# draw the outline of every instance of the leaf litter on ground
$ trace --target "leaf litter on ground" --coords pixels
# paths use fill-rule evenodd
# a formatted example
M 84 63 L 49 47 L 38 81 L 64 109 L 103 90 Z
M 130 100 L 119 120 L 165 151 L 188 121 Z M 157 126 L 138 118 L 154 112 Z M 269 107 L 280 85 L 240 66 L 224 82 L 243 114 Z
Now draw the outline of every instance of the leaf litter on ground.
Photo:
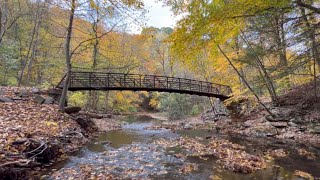
M 180 137 L 180 138 L 172 140 L 167 140 L 163 139 L 157 140 L 153 143 L 158 144 L 167 147 L 174 147 L 178 146 L 183 148 L 186 156 L 195 156 L 201 158 L 205 156 L 212 155 L 218 158 L 220 163 L 222 163 L 224 168 L 230 170 L 234 172 L 243 173 L 251 173 L 257 170 L 266 168 L 266 163 L 264 158 L 254 155 L 249 154 L 244 151 L 244 147 L 238 144 L 232 143 L 230 141 L 222 139 L 213 138 L 209 140 L 208 144 L 204 144 L 195 138 L 184 137 Z M 178 157 L 182 155 L 176 155 Z

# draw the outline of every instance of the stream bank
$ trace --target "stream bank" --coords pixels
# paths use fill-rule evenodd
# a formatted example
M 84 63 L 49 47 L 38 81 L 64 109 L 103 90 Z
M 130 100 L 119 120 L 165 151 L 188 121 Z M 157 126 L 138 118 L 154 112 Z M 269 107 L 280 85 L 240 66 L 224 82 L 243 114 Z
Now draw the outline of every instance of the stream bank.
M 93 141 L 88 143 L 76 154 L 54 167 L 51 167 L 51 171 L 43 177 L 50 179 L 143 179 L 258 179 L 297 179 L 301 176 L 316 178 L 320 177 L 318 169 L 320 169 L 319 152 L 310 150 L 305 147 L 288 145 L 270 138 L 264 139 L 259 139 L 219 134 L 213 129 L 207 128 L 176 130 L 161 128 L 151 128 L 160 126 L 164 122 L 147 116 L 130 116 L 122 120 L 126 122 L 121 129 L 100 133 Z M 263 164 L 254 164 L 257 168 L 252 171 L 247 171 L 246 167 L 251 167 L 253 162 Z M 239 167 L 241 169 L 233 169 Z
M 0 179 L 10 180 L 11 179 L 17 179 L 40 178 L 41 174 L 46 171 L 48 167 L 67 158 L 70 153 L 77 151 L 86 143 L 97 134 L 98 130 L 104 130 L 115 129 L 121 127 L 115 117 L 106 121 L 106 118 L 93 119 L 84 112 L 72 114 L 63 113 L 59 112 L 56 104 L 54 104 L 54 99 L 45 92 L 36 88 L 0 87 Z

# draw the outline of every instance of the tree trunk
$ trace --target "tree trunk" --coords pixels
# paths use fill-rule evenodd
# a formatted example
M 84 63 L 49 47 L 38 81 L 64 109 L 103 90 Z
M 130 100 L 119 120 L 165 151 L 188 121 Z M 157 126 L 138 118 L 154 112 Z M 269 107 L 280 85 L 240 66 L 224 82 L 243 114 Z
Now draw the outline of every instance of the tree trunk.
M 279 66 L 284 72 L 285 83 L 284 86 L 285 89 L 289 89 L 291 85 L 290 82 L 288 68 L 287 49 L 287 42 L 285 37 L 286 33 L 285 30 L 284 13 L 282 12 L 278 13 L 280 14 L 275 15 L 274 20 L 275 18 L 275 24 L 273 27 L 275 43 L 277 48 L 276 51 L 279 57 Z
M 256 98 L 260 105 L 262 105 L 269 114 L 273 116 L 272 112 L 265 106 L 265 103 L 264 105 L 258 96 L 254 91 L 249 84 L 240 73 L 239 71 L 233 64 L 229 58 L 220 47 L 221 46 L 217 45 L 218 48 L 223 55 L 231 66 L 236 72 L 240 78 L 241 78 L 248 88 Z
M 318 8 L 315 6 L 310 5 L 303 2 L 301 1 L 303 0 L 296 0 L 295 2 L 298 6 L 303 7 L 315 12 L 316 13 L 320 14 L 320 8 Z
M 241 78 L 239 75 L 240 90 L 240 92 L 244 92 L 246 87 L 246 86 L 243 79 L 246 79 L 246 77 L 245 73 L 244 68 L 241 67 L 239 70 L 240 75 L 241 73 Z M 235 50 L 237 54 L 241 51 L 240 50 L 239 39 L 237 38 L 235 38 Z
M 22 83 L 23 79 L 23 76 L 26 68 L 29 63 L 28 64 L 30 54 L 33 46 L 34 41 L 36 34 L 37 24 L 37 20 L 35 20 L 34 26 L 32 32 L 31 39 L 29 45 L 27 54 L 24 61 L 22 59 L 22 65 L 20 73 L 19 78 L 18 86 L 20 87 Z
M 320 69 L 320 55 L 318 49 L 318 44 L 316 40 L 315 29 L 314 27 L 311 27 L 311 25 L 309 21 L 304 8 L 300 7 L 300 9 L 302 16 L 303 20 L 305 24 L 308 29 L 307 28 L 309 38 L 311 42 L 311 50 L 314 63 L 313 64 L 314 85 L 314 94 L 317 99 L 317 78 L 316 67 L 316 63 L 318 66 L 319 71 Z
M 95 69 L 97 66 L 97 58 L 99 50 L 98 47 L 99 43 L 98 38 L 97 29 L 94 30 L 95 36 L 95 40 L 93 48 L 93 68 Z M 97 26 L 96 24 L 95 26 Z
M 277 106 L 279 104 L 278 102 L 278 98 L 272 81 L 264 65 L 258 56 L 255 56 L 255 62 L 258 68 L 261 75 L 267 86 L 268 91 L 272 100 L 273 105 Z M 242 36 L 241 37 L 250 49 L 254 52 L 254 51 L 251 45 L 247 40 L 245 37 L 243 32 L 241 31 L 242 32 Z
M 72 55 L 70 52 L 70 47 L 72 35 L 73 23 L 75 10 L 76 6 L 75 7 L 76 0 L 71 0 L 71 6 L 69 20 L 69 24 L 67 29 L 66 44 L 65 50 L 66 52 L 66 62 L 67 72 L 63 88 L 59 104 L 59 109 L 60 111 L 64 111 L 64 109 L 67 93 L 69 85 L 69 82 L 71 74 L 71 61 Z
M 307 28 L 308 34 L 308 36 L 311 42 L 311 49 L 313 58 L 316 62 L 318 66 L 318 67 L 320 71 L 320 54 L 319 52 L 317 40 L 316 41 L 315 28 L 313 27 L 311 27 L 311 25 L 307 16 L 304 8 L 300 8 L 300 9 L 302 16 L 304 22 Z
M 98 34 L 98 29 L 99 15 L 99 11 L 96 9 L 93 10 L 96 12 L 94 21 L 92 25 L 92 28 L 94 35 L 93 53 L 92 60 L 93 58 L 93 62 L 92 67 L 94 71 L 97 67 L 98 61 L 97 57 L 98 58 L 99 49 L 98 48 L 99 43 Z M 91 91 L 90 90 L 88 99 L 87 104 L 88 109 L 94 112 L 98 111 L 97 110 L 98 98 L 98 92 L 96 91 Z
M 8 18 L 8 0 L 4 0 L 4 4 L 0 3 L 0 46 L 1 48 L 2 41 L 5 34 L 7 30 Z
M 25 83 L 30 86 L 30 81 L 31 73 L 33 65 L 34 62 L 37 56 L 37 52 L 39 40 L 39 30 L 41 25 L 41 21 L 39 18 L 37 21 L 37 28 L 34 30 L 36 31 L 35 34 L 35 40 L 32 46 L 32 50 L 30 59 L 28 64 L 27 75 L 26 81 Z M 39 16 L 41 16 L 40 14 Z

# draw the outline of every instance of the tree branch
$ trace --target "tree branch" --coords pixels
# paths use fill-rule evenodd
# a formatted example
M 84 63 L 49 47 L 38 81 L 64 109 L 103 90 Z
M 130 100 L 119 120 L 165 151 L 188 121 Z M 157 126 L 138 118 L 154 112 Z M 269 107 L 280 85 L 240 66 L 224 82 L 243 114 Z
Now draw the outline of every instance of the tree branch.
M 218 48 L 220 52 L 221 52 L 228 62 L 236 72 L 240 78 L 241 78 L 248 88 L 253 94 L 256 98 L 258 100 L 259 104 L 263 106 L 268 113 L 272 116 L 274 116 L 271 111 L 267 108 L 265 104 L 263 103 L 262 102 L 258 96 L 254 91 L 249 84 L 241 74 L 238 70 L 233 64 L 229 58 L 221 48 L 218 44 L 217 46 Z
M 92 41 L 92 40 L 101 38 L 109 33 L 113 31 L 113 30 L 116 26 L 118 24 L 113 24 L 115 25 L 111 28 L 112 29 L 104 33 L 99 36 L 88 39 L 81 42 L 76 46 L 72 52 L 71 51 L 70 57 L 72 57 L 72 56 L 78 48 L 82 47 L 80 46 L 87 42 Z
M 303 0 L 296 0 L 296 2 L 295 3 L 299 6 L 306 8 L 315 12 L 319 14 L 320 14 L 320 9 L 311 5 L 307 4 L 303 2 L 301 1 Z

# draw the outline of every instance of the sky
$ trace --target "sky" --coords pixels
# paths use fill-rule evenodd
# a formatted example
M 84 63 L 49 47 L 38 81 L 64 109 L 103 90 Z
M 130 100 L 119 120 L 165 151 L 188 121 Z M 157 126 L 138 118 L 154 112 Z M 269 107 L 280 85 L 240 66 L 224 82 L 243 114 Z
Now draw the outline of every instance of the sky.
M 174 27 L 175 24 L 178 19 L 173 16 L 172 12 L 171 12 L 169 7 L 163 7 L 163 4 L 160 2 L 156 2 L 156 0 L 144 0 L 145 6 L 145 8 L 149 11 L 147 14 L 147 20 L 148 18 L 147 24 L 148 26 L 152 26 L 160 28 L 163 27 Z
M 169 7 L 164 7 L 162 2 L 156 2 L 156 0 L 144 0 L 144 3 L 145 7 L 148 11 L 146 15 L 146 19 L 147 19 L 146 25 L 147 27 L 151 26 L 159 28 L 164 27 L 170 27 L 174 28 L 174 27 L 176 23 L 179 19 L 178 17 L 174 16 Z M 139 32 L 143 29 L 139 28 L 133 33 L 141 33 Z

